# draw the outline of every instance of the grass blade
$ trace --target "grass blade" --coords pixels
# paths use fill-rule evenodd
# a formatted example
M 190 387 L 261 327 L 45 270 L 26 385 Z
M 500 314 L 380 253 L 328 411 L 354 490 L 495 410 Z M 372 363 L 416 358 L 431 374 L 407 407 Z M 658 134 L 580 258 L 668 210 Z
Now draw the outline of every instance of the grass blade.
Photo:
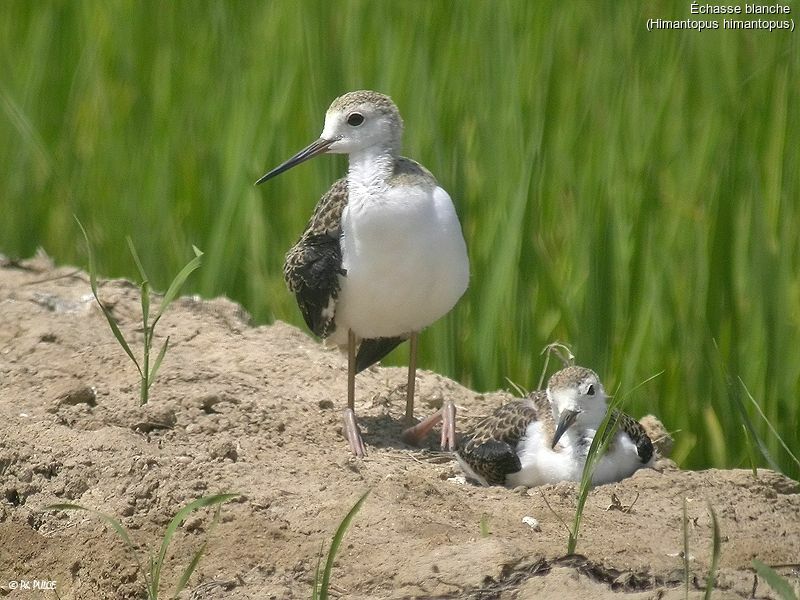
M 96 272 L 94 256 L 88 236 L 87 232 L 81 222 L 75 214 L 73 216 L 83 235 L 86 244 L 89 266 L 88 264 L 90 279 L 90 285 L 95 298 L 97 298 L 97 287 Z
M 511 387 L 518 396 L 522 398 L 526 397 L 529 393 L 529 391 L 506 376 L 505 380 Z
M 108 523 L 130 548 L 135 550 L 135 546 L 124 527 L 118 520 L 111 516 L 101 512 L 80 505 L 67 503 L 46 506 L 43 510 L 85 511 L 90 513 L 95 516 L 99 517 Z
M 744 440 L 745 438 L 745 446 L 749 463 L 754 479 L 758 478 L 757 465 L 758 467 L 754 443 L 749 434 L 747 427 L 743 424 L 741 424 Z
M 685 599 L 688 600 L 689 596 L 690 566 L 689 563 L 689 541 L 688 526 L 687 503 L 687 498 L 683 496 L 682 515 L 683 550 L 683 560 L 685 592 Z
M 483 513 L 480 520 L 479 524 L 480 528 L 480 534 L 482 538 L 490 537 L 491 533 L 489 525 L 489 514 Z
M 782 600 L 798 600 L 798 596 L 795 593 L 790 583 L 778 574 L 774 569 L 757 559 L 753 559 L 752 564 L 759 576 L 766 581 L 769 586 L 775 591 Z
M 221 504 L 239 495 L 237 494 L 220 494 L 216 495 L 202 497 L 188 504 L 178 511 L 168 525 L 163 538 L 159 553 L 153 563 L 151 573 L 151 578 L 152 590 L 157 594 L 159 586 L 161 573 L 164 563 L 169 545 L 175 533 L 180 526 L 191 513 L 201 508 Z
M 137 370 L 142 378 L 144 375 L 139 362 L 133 353 L 130 347 L 115 320 L 106 307 L 102 303 L 96 295 L 95 297 L 111 329 L 114 336 L 125 352 L 136 366 Z
M 84 507 L 80 505 L 68 503 L 63 503 L 46 506 L 43 510 L 85 511 L 100 518 L 108 524 L 124 542 L 133 555 L 140 572 L 145 573 L 139 558 L 136 547 L 125 528 L 120 521 L 111 516 L 96 510 Z
M 317 559 L 317 560 L 313 582 L 312 596 L 312 600 L 319 600 L 320 590 L 321 584 L 320 577 L 320 573 L 321 561 L 323 550 L 323 544 L 321 544 Z
M 148 560 L 148 567 L 149 579 L 146 580 L 147 592 L 148 600 L 157 600 L 158 596 L 158 585 L 153 586 L 153 574 L 155 570 L 155 559 L 151 551 Z
M 176 599 L 180 593 L 186 586 L 191 576 L 196 569 L 203 554 L 207 546 L 207 540 L 200 547 L 193 557 L 191 561 L 182 574 L 177 584 L 173 595 L 173 599 Z
M 161 365 L 163 359 L 167 351 L 170 338 L 167 337 L 154 363 L 149 375 L 148 382 L 148 387 L 152 384 Z
M 140 380 L 140 405 L 148 404 L 149 396 L 149 389 L 152 384 L 152 379 L 150 375 L 150 352 L 152 344 L 153 326 L 148 326 L 150 301 L 150 288 L 149 284 L 146 280 L 141 283 L 140 293 L 142 312 L 143 334 L 143 345 L 142 376 Z
M 713 507 L 709 503 L 708 508 L 712 522 L 712 559 L 706 582 L 706 587 L 704 595 L 704 600 L 711 600 L 711 595 L 715 585 L 716 570 L 718 565 L 721 548 L 721 539 L 718 520 Z
M 724 364 L 721 350 L 714 339 L 714 347 L 718 355 L 719 361 L 726 386 L 728 387 L 732 399 L 740 418 L 740 421 L 746 428 L 752 441 L 754 441 L 760 453 L 771 469 L 781 472 L 780 467 L 769 451 L 766 444 L 763 439 L 759 436 L 742 399 L 739 387 L 734 384 L 731 376 Z
M 605 416 L 594 436 L 588 452 L 581 479 L 580 484 L 575 515 L 569 536 L 567 554 L 573 554 L 576 549 L 583 512 L 589 491 L 592 486 L 592 478 L 596 465 L 600 461 L 617 430 L 617 424 L 620 414 L 621 407 L 625 398 L 634 391 L 661 375 L 664 371 L 660 371 L 640 382 L 624 394 L 612 396 Z M 574 358 L 567 347 L 570 359 Z
M 150 285 L 146 280 L 141 283 L 140 289 L 142 313 L 142 321 L 145 332 L 145 343 L 146 345 L 149 325 L 150 291 Z
M 180 593 L 186 586 L 191 576 L 196 569 L 202 556 L 204 553 L 208 543 L 206 540 L 194 555 L 191 561 L 184 570 L 173 594 L 173 598 L 176 599 Z M 217 504 L 213 520 L 207 531 L 207 535 L 210 536 L 212 530 L 219 522 L 221 511 L 221 504 Z
M 144 376 L 138 361 L 134 355 L 117 324 L 113 316 L 99 298 L 94 257 L 92 249 L 85 229 L 79 219 L 75 215 L 75 219 L 82 232 L 86 244 L 89 266 L 90 286 L 94 297 L 105 317 L 111 329 L 113 334 L 125 352 L 134 363 L 141 377 Z
M 328 596 L 328 589 L 330 582 L 330 578 L 334 560 L 346 532 L 352 520 L 359 511 L 369 494 L 371 490 L 367 490 L 359 499 L 349 511 L 340 524 L 333 538 L 327 557 L 320 586 L 319 596 L 320 600 L 327 600 Z
M 758 403 L 752 395 L 742 379 L 739 376 L 738 379 L 749 399 L 771 432 L 776 438 L 785 451 L 797 466 L 800 468 L 800 461 L 794 453 L 790 449 L 777 430 L 769 420 Z
M 536 389 L 542 389 L 549 364 L 551 355 L 554 354 L 560 359 L 565 367 L 574 363 L 575 356 L 568 346 L 559 342 L 554 342 L 549 344 L 541 351 L 540 355 L 545 355 L 545 360 Z
M 576 509 L 572 527 L 569 536 L 567 554 L 575 554 L 583 512 L 588 495 L 592 485 L 592 476 L 596 465 L 604 453 L 616 428 L 617 417 L 616 406 L 621 402 L 617 399 L 613 399 L 611 404 L 593 439 L 587 455 L 580 483 Z
M 158 319 L 175 298 L 191 273 L 200 267 L 202 260 L 203 252 L 199 250 L 196 246 L 193 246 L 195 257 L 190 261 L 183 268 L 173 280 L 163 297 L 157 313 Z
M 134 261 L 143 283 L 149 282 L 149 279 L 145 271 L 142 263 L 130 236 L 126 236 L 126 240 L 130 251 Z

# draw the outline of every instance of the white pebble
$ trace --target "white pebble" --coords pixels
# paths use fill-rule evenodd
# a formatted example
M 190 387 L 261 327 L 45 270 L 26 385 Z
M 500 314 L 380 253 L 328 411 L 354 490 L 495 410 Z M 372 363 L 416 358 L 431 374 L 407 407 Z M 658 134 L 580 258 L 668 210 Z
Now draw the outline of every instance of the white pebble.
M 542 530 L 541 529 L 538 520 L 530 516 L 526 516 L 522 518 L 522 522 L 530 527 L 534 531 L 538 532 Z

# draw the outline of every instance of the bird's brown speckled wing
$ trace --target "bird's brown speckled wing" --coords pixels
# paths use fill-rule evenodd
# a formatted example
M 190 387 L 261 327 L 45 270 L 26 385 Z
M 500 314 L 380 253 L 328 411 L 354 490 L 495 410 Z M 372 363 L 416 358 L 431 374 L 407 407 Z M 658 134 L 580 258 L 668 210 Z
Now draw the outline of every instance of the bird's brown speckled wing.
M 398 157 L 395 162 L 393 171 L 390 182 L 391 186 L 402 187 L 406 185 L 419 186 L 426 186 L 432 189 L 438 185 L 437 181 L 430 171 L 414 160 L 404 157 Z
M 648 436 L 644 427 L 632 417 L 621 411 L 615 410 L 612 415 L 612 419 L 616 419 L 618 429 L 626 432 L 636 445 L 639 458 L 642 463 L 648 463 L 654 454 L 654 448 L 651 440 Z
M 347 181 L 344 177 L 335 182 L 319 201 L 312 216 L 299 240 L 287 253 L 284 266 L 284 278 L 290 291 L 294 293 L 299 307 L 310 330 L 317 335 L 324 338 L 331 334 L 335 329 L 335 306 L 340 287 L 339 276 L 346 274 L 342 268 L 342 255 L 340 243 L 342 213 L 347 203 L 348 196 Z
M 469 432 L 463 436 L 457 452 L 461 459 L 468 464 L 473 471 L 484 478 L 491 485 L 503 485 L 508 474 L 521 470 L 521 464 L 516 452 L 517 445 L 532 421 L 540 420 L 550 413 L 545 391 L 538 391 L 531 393 L 527 399 L 509 403 L 500 407 L 491 415 L 483 419 Z

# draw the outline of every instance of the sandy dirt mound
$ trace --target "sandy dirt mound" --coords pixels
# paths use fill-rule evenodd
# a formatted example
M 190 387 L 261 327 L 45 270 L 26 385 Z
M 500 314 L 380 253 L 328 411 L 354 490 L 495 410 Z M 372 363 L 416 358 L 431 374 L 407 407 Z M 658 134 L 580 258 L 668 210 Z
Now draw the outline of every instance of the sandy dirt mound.
M 357 407 L 369 453 L 363 461 L 351 458 L 341 433 L 340 412 L 345 400 L 346 368 L 344 358 L 286 324 L 252 328 L 243 309 L 227 300 L 180 299 L 164 317 L 158 336 L 170 336 L 170 348 L 147 406 L 138 406 L 138 374 L 113 337 L 91 296 L 86 274 L 71 268 L 55 268 L 43 257 L 16 263 L 3 259 L 0 280 L 0 598 L 56 598 L 55 592 L 12 590 L 13 581 L 54 580 L 59 598 L 82 600 L 144 598 L 144 585 L 133 557 L 109 526 L 87 513 L 41 511 L 52 503 L 75 502 L 119 517 L 143 549 L 156 551 L 164 528 L 176 511 L 197 496 L 236 491 L 242 496 L 223 507 L 220 522 L 212 529 L 209 510 L 191 516 L 177 536 L 164 574 L 165 590 L 171 592 L 179 569 L 206 538 L 207 552 L 182 598 L 211 599 L 309 598 L 318 554 L 351 506 L 367 488 L 372 491 L 344 541 L 333 572 L 333 594 L 348 598 L 683 598 L 682 501 L 688 498 L 692 598 L 702 595 L 711 557 L 710 504 L 718 514 L 723 542 L 714 598 L 777 597 L 750 569 L 753 557 L 776 566 L 800 561 L 800 485 L 772 471 L 718 471 L 646 470 L 621 483 L 598 487 L 589 496 L 577 556 L 565 557 L 568 523 L 575 508 L 576 485 L 562 484 L 528 490 L 484 489 L 463 483 L 452 457 L 429 448 L 407 448 L 401 441 L 405 369 L 375 367 L 358 376 Z M 455 400 L 463 426 L 512 397 L 508 393 L 478 394 L 432 372 L 419 373 L 418 417 L 434 411 L 446 397 Z M 126 281 L 107 281 L 100 291 L 124 330 L 140 346 L 138 288 Z M 777 569 L 797 585 L 800 579 L 791 566 Z M 630 510 L 609 509 L 614 494 Z

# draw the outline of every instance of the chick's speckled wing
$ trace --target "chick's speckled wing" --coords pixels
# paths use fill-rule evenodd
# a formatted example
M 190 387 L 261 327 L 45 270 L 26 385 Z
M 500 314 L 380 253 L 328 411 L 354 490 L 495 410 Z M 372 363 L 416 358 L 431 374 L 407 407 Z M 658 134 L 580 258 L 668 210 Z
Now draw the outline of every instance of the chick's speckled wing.
M 647 434 L 645 428 L 637 421 L 632 417 L 621 411 L 615 411 L 611 418 L 616 420 L 618 429 L 626 432 L 636 445 L 639 458 L 644 465 L 649 462 L 653 456 L 654 452 L 654 448 L 651 440 Z
M 299 307 L 310 330 L 317 335 L 324 338 L 331 334 L 335 329 L 335 306 L 340 288 L 339 275 L 345 275 L 342 265 L 342 255 L 340 242 L 342 213 L 347 203 L 348 193 L 346 178 L 342 178 L 334 183 L 318 203 L 315 210 L 298 242 L 287 253 L 284 266 L 284 278 L 290 291 L 294 293 Z
M 531 393 L 527 399 L 513 402 L 501 406 L 491 415 L 483 419 L 468 433 L 462 439 L 458 452 L 459 456 L 476 473 L 482 477 L 491 485 L 503 485 L 508 474 L 521 470 L 521 463 L 515 449 L 531 422 L 544 418 L 543 410 L 549 411 L 545 391 L 538 391 Z

